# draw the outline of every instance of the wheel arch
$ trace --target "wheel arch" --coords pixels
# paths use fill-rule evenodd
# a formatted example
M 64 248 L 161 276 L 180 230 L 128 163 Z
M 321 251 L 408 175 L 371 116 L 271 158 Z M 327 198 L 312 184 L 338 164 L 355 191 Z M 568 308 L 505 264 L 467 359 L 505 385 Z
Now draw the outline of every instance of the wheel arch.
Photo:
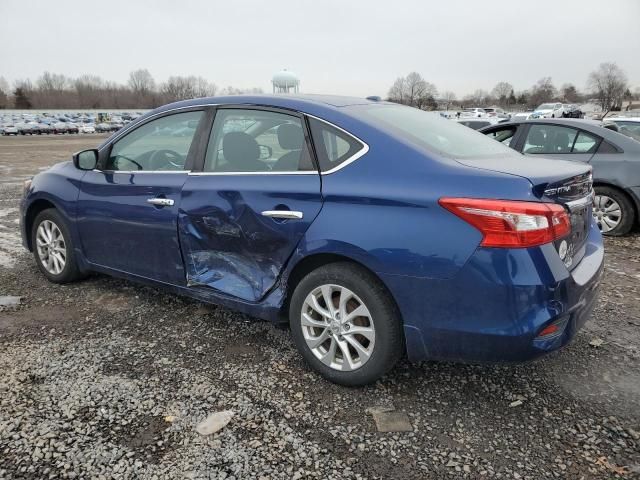
M 634 221 L 633 223 L 634 225 L 638 223 L 640 219 L 638 213 L 639 215 L 640 207 L 639 200 L 632 195 L 627 192 L 626 189 L 616 184 L 600 180 L 594 180 L 593 187 L 605 187 L 614 189 L 620 193 L 627 198 L 630 202 L 632 206 L 633 210 Z
M 290 301 L 294 291 L 299 283 L 306 275 L 319 268 L 330 264 L 344 262 L 354 264 L 367 271 L 379 281 L 391 299 L 393 303 L 402 327 L 404 325 L 401 310 L 390 288 L 376 272 L 360 261 L 346 255 L 326 252 L 318 252 L 306 256 L 298 260 L 291 268 L 286 277 L 285 299 L 282 304 L 281 311 L 281 317 L 288 320 L 288 314 Z
M 29 251 L 33 251 L 32 236 L 33 223 L 39 213 L 50 208 L 57 209 L 57 206 L 49 200 L 44 198 L 39 198 L 30 204 L 27 209 L 25 217 L 25 229 L 24 231 L 26 238 Z

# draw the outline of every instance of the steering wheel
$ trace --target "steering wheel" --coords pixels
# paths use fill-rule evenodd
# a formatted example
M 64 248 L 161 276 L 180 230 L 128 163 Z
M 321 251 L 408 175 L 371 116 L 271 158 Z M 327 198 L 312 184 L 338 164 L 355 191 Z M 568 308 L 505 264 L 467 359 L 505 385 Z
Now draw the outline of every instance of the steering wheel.
M 118 166 L 119 160 L 122 159 L 138 167 L 138 170 L 144 170 L 144 168 L 139 162 L 124 155 L 117 155 L 115 158 L 114 166 Z M 119 168 L 116 169 L 119 170 Z
M 154 151 L 149 160 L 150 164 L 155 171 L 169 166 L 176 170 L 182 170 L 184 167 L 184 162 L 183 157 L 179 153 L 169 149 L 161 149 Z

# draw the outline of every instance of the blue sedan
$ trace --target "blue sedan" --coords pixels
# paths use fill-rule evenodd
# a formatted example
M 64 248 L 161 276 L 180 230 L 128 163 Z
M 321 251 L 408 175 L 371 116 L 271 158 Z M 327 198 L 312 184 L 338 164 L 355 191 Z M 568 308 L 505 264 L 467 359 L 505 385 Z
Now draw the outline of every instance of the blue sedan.
M 437 359 L 468 361 L 528 361 L 567 344 L 591 314 L 603 268 L 603 246 L 600 231 L 593 221 L 591 166 L 571 162 L 529 158 L 470 129 L 430 113 L 382 101 L 322 96 L 238 96 L 190 100 L 163 106 L 135 120 L 95 149 L 86 150 L 26 182 L 21 211 L 23 245 L 33 252 L 39 269 L 51 282 L 62 283 L 77 280 L 94 271 L 152 285 L 264 319 L 290 323 L 293 341 L 309 365 L 331 381 L 351 386 L 374 382 L 406 354 L 410 360 Z

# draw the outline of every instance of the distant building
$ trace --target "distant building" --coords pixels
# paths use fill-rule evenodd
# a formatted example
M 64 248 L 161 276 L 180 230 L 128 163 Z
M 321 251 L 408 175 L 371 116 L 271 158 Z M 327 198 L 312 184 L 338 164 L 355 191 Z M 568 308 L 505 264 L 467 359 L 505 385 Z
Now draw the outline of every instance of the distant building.
M 299 86 L 300 82 L 298 78 L 295 73 L 288 71 L 285 69 L 273 75 L 272 80 L 273 89 L 273 93 L 299 93 Z

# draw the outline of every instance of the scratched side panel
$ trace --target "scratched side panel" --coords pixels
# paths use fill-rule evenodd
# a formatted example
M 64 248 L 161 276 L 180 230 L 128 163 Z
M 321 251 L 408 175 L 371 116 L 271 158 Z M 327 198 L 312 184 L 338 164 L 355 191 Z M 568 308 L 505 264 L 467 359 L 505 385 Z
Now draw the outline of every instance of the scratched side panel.
M 210 288 L 227 295 L 253 302 L 259 301 L 276 283 L 289 257 L 321 208 L 320 181 L 317 175 L 283 175 L 261 176 L 240 175 L 236 176 L 190 176 L 183 189 L 183 197 L 178 219 L 178 227 L 188 286 Z M 262 210 L 289 209 L 303 212 L 303 220 L 278 220 L 262 216 Z

